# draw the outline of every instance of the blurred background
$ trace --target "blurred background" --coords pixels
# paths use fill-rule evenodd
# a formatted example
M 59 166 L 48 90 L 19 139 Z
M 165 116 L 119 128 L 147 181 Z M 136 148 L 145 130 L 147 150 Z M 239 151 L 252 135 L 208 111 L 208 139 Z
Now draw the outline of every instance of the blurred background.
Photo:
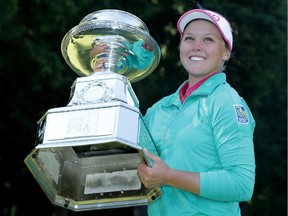
M 34 147 L 37 122 L 48 109 L 67 105 L 71 86 L 77 76 L 64 61 L 60 47 L 62 38 L 73 27 L 77 25 L 83 17 L 94 11 L 104 9 L 120 9 L 131 13 L 142 19 L 148 27 L 151 35 L 160 46 L 162 57 L 159 65 L 153 73 L 142 81 L 131 84 L 140 102 L 140 110 L 144 115 L 148 107 L 164 96 L 173 93 L 187 77 L 179 62 L 178 51 L 179 36 L 176 29 L 177 20 L 184 11 L 195 8 L 197 4 L 193 1 L 159 0 L 47 0 L 1 0 L 0 5 L 0 95 L 1 99 L 0 112 L 1 116 L 0 125 L 0 159 L 1 167 L 0 215 L 8 216 L 37 215 L 45 216 L 84 215 L 123 215 L 130 216 L 145 215 L 145 208 L 127 208 L 103 210 L 76 213 L 62 208 L 53 206 L 43 192 L 24 163 L 24 158 Z M 234 47 L 232 59 L 228 62 L 226 70 L 228 81 L 248 103 L 256 121 L 255 139 L 256 171 L 256 183 L 253 197 L 250 202 L 240 203 L 245 216 L 284 216 L 287 212 L 287 74 L 287 0 L 226 0 L 198 1 L 203 7 L 217 11 L 226 16 L 231 22 L 234 32 Z

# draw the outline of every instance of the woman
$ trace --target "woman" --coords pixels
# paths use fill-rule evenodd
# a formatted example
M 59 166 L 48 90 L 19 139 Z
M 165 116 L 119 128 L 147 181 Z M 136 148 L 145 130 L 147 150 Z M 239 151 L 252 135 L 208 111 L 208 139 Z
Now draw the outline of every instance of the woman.
M 253 193 L 255 177 L 255 163 L 253 141 L 253 134 L 255 126 L 255 122 L 247 104 L 226 81 L 226 76 L 223 72 L 225 62 L 229 60 L 233 45 L 232 31 L 229 22 L 221 15 L 212 11 L 201 9 L 194 9 L 183 14 L 178 21 L 177 26 L 180 36 L 180 60 L 188 75 L 188 80 L 182 84 L 174 94 L 165 97 L 148 109 L 145 119 L 159 155 L 151 154 L 156 150 L 147 148 L 144 152 L 153 165 L 152 168 L 143 162 L 139 164 L 138 169 L 139 178 L 147 188 L 161 186 L 163 195 L 148 206 L 148 215 L 153 216 L 176 216 L 187 215 L 236 216 L 241 214 L 238 202 L 249 200 Z

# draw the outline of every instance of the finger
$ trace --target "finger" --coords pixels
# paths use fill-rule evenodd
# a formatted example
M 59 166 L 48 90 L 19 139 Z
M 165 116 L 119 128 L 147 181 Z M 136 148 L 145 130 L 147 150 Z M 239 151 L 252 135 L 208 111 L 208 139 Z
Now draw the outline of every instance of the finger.
M 147 166 L 145 162 L 143 161 L 142 161 L 138 164 L 137 168 L 138 170 L 142 170 L 143 168 Z
M 143 151 L 146 156 L 150 159 L 154 161 L 159 160 L 159 157 L 155 155 L 150 152 L 145 148 L 144 147 Z

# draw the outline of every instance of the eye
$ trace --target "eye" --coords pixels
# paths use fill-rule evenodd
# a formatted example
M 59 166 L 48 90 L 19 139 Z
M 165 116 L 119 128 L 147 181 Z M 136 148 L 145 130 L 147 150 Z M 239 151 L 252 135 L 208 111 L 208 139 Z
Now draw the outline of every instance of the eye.
M 194 39 L 190 36 L 185 36 L 184 39 L 184 41 L 191 40 L 192 40 Z
M 209 42 L 213 42 L 214 40 L 210 37 L 206 37 L 205 36 L 204 41 Z

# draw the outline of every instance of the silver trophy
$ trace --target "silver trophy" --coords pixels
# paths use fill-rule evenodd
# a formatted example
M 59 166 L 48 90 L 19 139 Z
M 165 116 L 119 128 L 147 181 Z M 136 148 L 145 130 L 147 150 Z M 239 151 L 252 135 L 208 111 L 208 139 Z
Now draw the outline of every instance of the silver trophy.
M 94 12 L 83 18 L 80 23 L 69 31 L 62 40 L 61 48 L 64 59 L 74 72 L 80 75 L 72 85 L 70 98 L 67 107 L 52 108 L 39 120 L 36 139 L 36 147 L 25 157 L 25 163 L 51 202 L 56 205 L 72 210 L 77 211 L 125 207 L 149 204 L 162 194 L 160 188 L 146 188 L 139 179 L 137 173 L 138 163 L 143 160 L 150 164 L 142 150 L 144 146 L 157 155 L 157 150 L 142 118 L 139 108 L 139 102 L 132 88 L 130 83 L 139 81 L 154 71 L 160 60 L 160 50 L 158 45 L 150 35 L 148 29 L 141 19 L 125 11 L 108 9 Z

